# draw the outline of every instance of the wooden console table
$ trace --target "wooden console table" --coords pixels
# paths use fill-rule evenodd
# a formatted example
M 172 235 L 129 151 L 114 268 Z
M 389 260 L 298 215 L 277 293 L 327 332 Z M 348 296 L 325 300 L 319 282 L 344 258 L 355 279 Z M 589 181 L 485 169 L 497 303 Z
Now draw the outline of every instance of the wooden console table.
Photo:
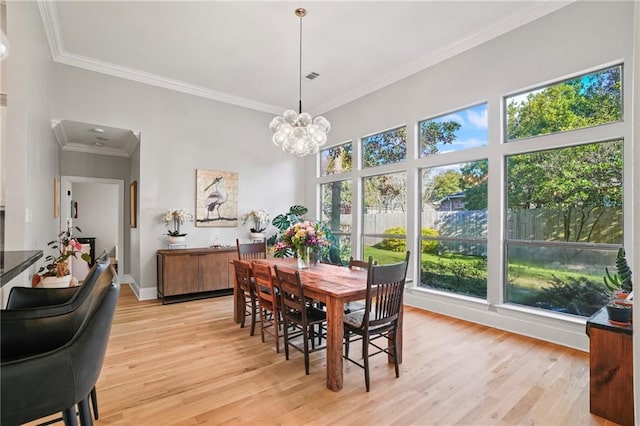
M 157 261 L 158 297 L 162 299 L 162 304 L 229 294 L 232 293 L 235 274 L 231 261 L 237 257 L 236 247 L 228 248 L 205 248 L 157 250 Z
M 602 308 L 587 321 L 586 332 L 590 339 L 590 412 L 624 426 L 634 424 L 633 364 L 633 358 L 632 325 L 614 325 L 609 322 L 606 309 Z

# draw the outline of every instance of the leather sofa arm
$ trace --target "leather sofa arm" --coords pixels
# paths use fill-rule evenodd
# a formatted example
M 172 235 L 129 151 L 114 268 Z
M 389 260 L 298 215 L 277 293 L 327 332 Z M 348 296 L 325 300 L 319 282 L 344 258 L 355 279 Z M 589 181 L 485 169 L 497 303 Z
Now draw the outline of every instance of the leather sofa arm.
M 57 288 L 39 288 L 17 287 L 13 287 L 9 294 L 7 305 L 6 309 L 20 309 L 49 306 L 61 304 L 68 302 L 77 291 L 79 287 Z

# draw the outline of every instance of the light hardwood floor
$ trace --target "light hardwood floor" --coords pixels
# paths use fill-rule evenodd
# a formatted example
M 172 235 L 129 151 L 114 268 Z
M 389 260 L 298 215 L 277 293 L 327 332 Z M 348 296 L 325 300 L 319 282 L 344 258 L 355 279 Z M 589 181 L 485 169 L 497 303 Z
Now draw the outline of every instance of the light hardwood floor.
M 138 302 L 128 286 L 123 285 L 105 362 L 97 387 L 101 418 L 96 424 L 157 425 L 182 424 L 298 424 L 499 425 L 606 425 L 613 424 L 589 413 L 588 354 L 559 346 L 412 308 L 405 308 L 405 327 L 404 360 L 398 380 L 383 354 L 372 358 L 371 393 L 365 393 L 363 370 L 345 362 L 345 385 L 341 392 L 335 393 L 326 389 L 324 355 L 322 351 L 311 355 L 310 376 L 305 376 L 302 355 L 294 350 L 289 361 L 276 352 L 272 340 L 262 343 L 259 334 L 249 336 L 249 327 L 242 329 L 232 322 L 232 296 L 162 306 L 156 301 Z

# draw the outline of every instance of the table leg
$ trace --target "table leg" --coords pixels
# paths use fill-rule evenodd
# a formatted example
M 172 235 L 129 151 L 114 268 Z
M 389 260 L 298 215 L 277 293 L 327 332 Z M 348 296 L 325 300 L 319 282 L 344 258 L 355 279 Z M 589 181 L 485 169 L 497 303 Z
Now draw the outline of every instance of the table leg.
M 342 389 L 343 385 L 343 334 L 344 336 L 343 326 L 344 304 L 339 300 L 330 297 L 327 303 L 327 346 L 326 350 L 327 372 L 327 388 L 333 391 L 338 391 Z

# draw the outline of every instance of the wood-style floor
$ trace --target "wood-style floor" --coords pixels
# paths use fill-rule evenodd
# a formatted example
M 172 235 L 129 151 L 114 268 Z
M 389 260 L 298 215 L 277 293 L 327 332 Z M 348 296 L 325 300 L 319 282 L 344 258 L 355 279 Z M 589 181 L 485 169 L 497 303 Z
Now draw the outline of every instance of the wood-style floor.
M 589 413 L 589 381 L 588 354 L 582 352 L 408 307 L 405 311 L 404 360 L 398 380 L 383 354 L 372 358 L 371 393 L 365 392 L 363 370 L 353 364 L 345 363 L 344 389 L 336 394 L 325 388 L 324 351 L 311 354 L 310 376 L 305 376 L 302 354 L 293 351 L 289 361 L 276 352 L 272 340 L 262 343 L 259 334 L 249 337 L 249 328 L 242 329 L 232 322 L 232 296 L 162 306 L 156 301 L 138 302 L 128 286 L 124 284 L 114 322 L 107 355 L 97 387 L 100 410 L 98 425 L 116 424 L 137 425 L 247 424 L 386 425 L 606 425 L 613 424 Z

